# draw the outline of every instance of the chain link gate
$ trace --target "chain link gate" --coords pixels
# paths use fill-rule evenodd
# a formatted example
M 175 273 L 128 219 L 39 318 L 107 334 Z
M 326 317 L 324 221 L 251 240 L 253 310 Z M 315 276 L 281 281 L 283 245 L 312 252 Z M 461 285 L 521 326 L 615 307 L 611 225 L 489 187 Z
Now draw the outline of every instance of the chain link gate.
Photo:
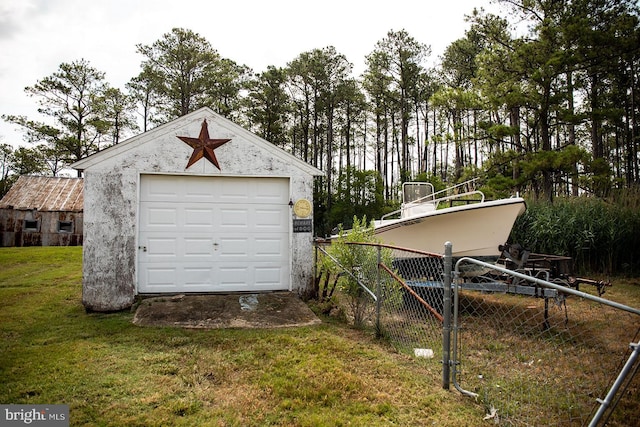
M 456 387 L 463 393 L 474 397 L 485 405 L 486 419 L 501 425 L 588 425 L 600 425 L 606 412 L 611 412 L 610 401 L 603 400 L 609 385 L 627 358 L 635 360 L 640 329 L 640 310 L 540 279 L 523 272 L 516 272 L 467 258 L 457 260 L 454 275 L 454 297 L 452 379 Z M 631 393 L 624 404 L 637 406 L 630 410 L 640 416 L 637 393 L 639 380 L 632 375 L 626 377 L 626 387 Z M 465 278 L 460 271 L 465 264 L 477 265 L 500 275 L 496 282 L 496 276 Z

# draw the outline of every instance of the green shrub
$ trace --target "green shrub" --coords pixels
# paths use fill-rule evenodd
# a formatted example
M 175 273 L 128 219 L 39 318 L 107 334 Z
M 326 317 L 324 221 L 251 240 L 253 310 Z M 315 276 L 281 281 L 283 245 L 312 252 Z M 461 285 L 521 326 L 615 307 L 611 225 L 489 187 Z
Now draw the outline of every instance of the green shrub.
M 354 216 L 353 227 L 349 230 L 340 229 L 338 236 L 327 249 L 328 253 L 339 262 L 340 266 L 336 265 L 331 259 L 324 258 L 321 269 L 325 271 L 331 271 L 334 275 L 338 275 L 337 286 L 347 298 L 347 304 L 355 326 L 361 327 L 369 317 L 371 310 L 374 306 L 372 297 L 362 286 L 366 286 L 371 292 L 376 293 L 377 283 L 378 254 L 379 248 L 375 246 L 355 244 L 353 243 L 379 243 L 379 239 L 375 237 L 373 225 L 367 223 L 366 215 L 361 220 Z M 381 261 L 387 265 L 392 265 L 392 258 L 391 249 L 381 248 L 380 253 Z M 349 273 L 340 275 L 343 267 Z

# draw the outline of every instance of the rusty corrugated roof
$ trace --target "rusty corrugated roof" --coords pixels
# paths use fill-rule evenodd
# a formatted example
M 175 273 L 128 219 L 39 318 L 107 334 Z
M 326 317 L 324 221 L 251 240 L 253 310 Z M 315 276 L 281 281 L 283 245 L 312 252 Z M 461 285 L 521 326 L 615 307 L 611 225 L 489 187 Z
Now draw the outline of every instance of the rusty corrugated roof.
M 42 211 L 66 211 L 83 212 L 83 178 L 77 178 L 49 177 L 37 176 L 20 176 L 0 202 L 0 208 L 9 209 L 27 210 L 36 209 Z

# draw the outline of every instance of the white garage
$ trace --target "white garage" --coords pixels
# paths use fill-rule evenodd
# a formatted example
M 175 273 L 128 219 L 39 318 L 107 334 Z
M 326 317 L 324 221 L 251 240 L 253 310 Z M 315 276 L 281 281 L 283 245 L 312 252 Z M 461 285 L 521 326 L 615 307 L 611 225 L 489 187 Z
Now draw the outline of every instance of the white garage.
M 83 304 L 90 311 L 114 311 L 130 307 L 138 295 L 231 292 L 259 292 L 289 290 L 304 294 L 312 284 L 313 253 L 312 222 L 313 179 L 322 172 L 220 116 L 206 107 L 74 163 L 73 167 L 84 172 Z M 299 205 L 307 208 L 294 209 Z
M 162 293 L 290 290 L 289 233 L 289 183 L 287 179 L 273 178 L 198 177 L 159 175 L 142 175 L 140 187 L 139 244 L 142 249 L 138 257 L 138 291 L 142 293 Z

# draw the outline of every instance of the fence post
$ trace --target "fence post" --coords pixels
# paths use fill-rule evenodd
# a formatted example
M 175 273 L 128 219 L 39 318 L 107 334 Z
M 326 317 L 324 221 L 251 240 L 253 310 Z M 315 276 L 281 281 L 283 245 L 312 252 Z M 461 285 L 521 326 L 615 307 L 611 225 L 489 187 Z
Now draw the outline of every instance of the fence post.
M 382 334 L 380 322 L 381 313 L 381 295 L 382 291 L 381 278 L 380 270 L 382 261 L 381 252 L 381 246 L 377 245 L 377 258 L 376 281 L 376 334 L 379 338 Z
M 442 363 L 443 367 L 442 371 L 443 375 L 442 380 L 443 389 L 449 389 L 450 381 L 450 346 L 451 324 L 451 283 L 452 261 L 452 242 L 446 242 L 445 245 L 443 287 L 444 285 L 443 300 L 443 358 Z

